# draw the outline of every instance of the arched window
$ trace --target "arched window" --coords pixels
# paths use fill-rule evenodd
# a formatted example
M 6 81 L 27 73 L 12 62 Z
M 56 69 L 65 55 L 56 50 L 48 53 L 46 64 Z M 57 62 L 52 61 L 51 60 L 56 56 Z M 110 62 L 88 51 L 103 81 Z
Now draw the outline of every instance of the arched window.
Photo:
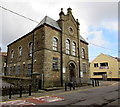
M 82 58 L 86 59 L 85 58 L 85 49 L 83 47 L 81 52 Z
M 76 53 L 76 43 L 74 41 L 72 44 L 72 53 L 75 57 Z
M 12 49 L 11 53 L 11 57 L 13 60 L 14 55 L 14 51 Z
M 22 47 L 20 45 L 19 50 L 19 56 L 22 56 Z
M 33 43 L 31 41 L 29 44 L 29 56 L 32 56 L 33 48 Z
M 67 38 L 66 43 L 66 54 L 70 54 L 70 42 Z
M 57 38 L 54 37 L 53 40 L 53 50 L 57 51 L 58 49 L 58 42 Z

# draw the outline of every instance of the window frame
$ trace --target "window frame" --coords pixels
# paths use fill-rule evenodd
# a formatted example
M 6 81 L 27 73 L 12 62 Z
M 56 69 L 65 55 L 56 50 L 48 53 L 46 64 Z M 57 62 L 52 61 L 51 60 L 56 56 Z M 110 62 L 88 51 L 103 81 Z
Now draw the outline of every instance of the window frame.
M 20 75 L 21 66 L 19 65 L 17 65 L 16 68 L 16 75 Z
M 81 55 L 82 59 L 85 59 L 85 50 L 82 46 Z
M 96 68 L 99 67 L 98 63 L 94 63 L 94 67 Z
M 58 57 L 53 57 L 52 60 L 52 67 L 53 71 L 58 71 Z
M 73 40 L 72 45 L 72 55 L 76 56 L 76 44 Z
M 82 72 L 85 73 L 87 72 L 87 64 L 86 63 L 82 63 Z M 84 65 L 84 66 L 83 67 L 83 65 Z
M 55 37 L 53 37 L 52 42 L 53 46 L 52 44 L 52 47 L 54 51 L 58 51 L 58 39 Z
M 21 45 L 18 49 L 19 51 L 19 56 L 22 56 L 22 47 Z
M 27 70 L 27 75 L 30 76 L 32 72 L 32 64 L 30 63 L 31 64 L 27 64 L 28 69 Z
M 33 42 L 30 42 L 29 45 L 29 56 L 32 57 L 33 51 Z
M 66 54 L 70 54 L 70 40 L 68 39 L 66 39 Z
M 14 50 L 11 50 L 11 59 L 15 58 L 14 57 Z

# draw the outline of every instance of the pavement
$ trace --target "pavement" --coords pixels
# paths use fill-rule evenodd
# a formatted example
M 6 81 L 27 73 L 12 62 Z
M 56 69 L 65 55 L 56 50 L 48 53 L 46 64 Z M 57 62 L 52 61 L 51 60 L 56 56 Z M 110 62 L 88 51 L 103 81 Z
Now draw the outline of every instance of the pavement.
M 61 93 L 69 92 L 70 90 L 68 86 L 67 90 L 66 92 L 64 88 L 65 87 L 61 88 L 58 90 L 44 91 L 46 90 L 40 90 L 37 92 L 31 93 L 31 95 L 30 97 L 28 93 L 26 94 L 22 94 L 22 95 L 21 99 L 19 94 L 13 95 L 12 95 L 10 100 L 9 95 L 7 96 L 2 96 L 2 101 L 1 102 L 11 101 L 16 100 L 22 100 L 27 98 L 27 99 L 35 97 L 35 98 L 39 97 L 48 96 L 54 96 Z M 116 81 L 100 81 L 100 87 L 104 86 L 108 86 L 116 83 Z M 76 87 L 75 90 L 72 89 L 71 91 L 82 90 L 81 91 L 86 89 L 93 88 L 95 88 L 91 85 L 89 86 Z

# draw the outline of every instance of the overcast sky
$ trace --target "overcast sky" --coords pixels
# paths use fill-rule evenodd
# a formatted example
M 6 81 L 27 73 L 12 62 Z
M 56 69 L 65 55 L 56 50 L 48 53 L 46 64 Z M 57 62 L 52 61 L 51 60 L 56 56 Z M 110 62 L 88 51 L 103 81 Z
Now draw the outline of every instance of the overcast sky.
M 46 15 L 54 19 L 54 20 L 58 20 L 59 18 L 59 13 L 62 7 L 65 14 L 66 12 L 67 14 L 67 8 L 72 8 L 72 11 L 74 18 L 79 20 L 80 24 L 80 34 L 90 43 L 89 46 L 89 55 L 90 61 L 94 59 L 95 57 L 101 53 L 102 53 L 114 56 L 118 56 L 118 52 L 113 50 L 118 50 L 118 0 L 104 0 L 104 2 L 101 0 L 95 0 L 99 2 L 94 2 L 94 0 L 41 0 L 5 0 L 2 2 L 0 2 L 0 5 L 18 13 L 34 20 L 38 22 L 40 22 Z M 0 46 L 2 46 L 2 51 L 7 51 L 7 45 L 22 36 L 29 32 L 37 26 L 37 23 L 31 21 L 23 18 L 7 11 L 0 8 L 0 24 L 0 31 L 1 29 L 0 36 L 1 34 L 0 41 Z M 112 49 L 112 50 L 107 49 L 99 47 L 97 46 L 100 46 Z M 99 45 L 95 46 L 91 44 Z

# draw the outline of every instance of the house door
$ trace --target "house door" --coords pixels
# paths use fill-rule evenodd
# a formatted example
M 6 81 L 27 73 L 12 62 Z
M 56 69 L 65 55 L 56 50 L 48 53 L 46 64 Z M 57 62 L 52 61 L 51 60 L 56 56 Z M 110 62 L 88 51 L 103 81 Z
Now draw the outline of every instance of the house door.
M 102 78 L 103 80 L 107 80 L 107 74 L 102 74 Z
M 70 63 L 69 66 L 69 72 L 70 78 L 70 82 L 75 82 L 76 81 L 75 74 L 75 65 L 72 63 Z

